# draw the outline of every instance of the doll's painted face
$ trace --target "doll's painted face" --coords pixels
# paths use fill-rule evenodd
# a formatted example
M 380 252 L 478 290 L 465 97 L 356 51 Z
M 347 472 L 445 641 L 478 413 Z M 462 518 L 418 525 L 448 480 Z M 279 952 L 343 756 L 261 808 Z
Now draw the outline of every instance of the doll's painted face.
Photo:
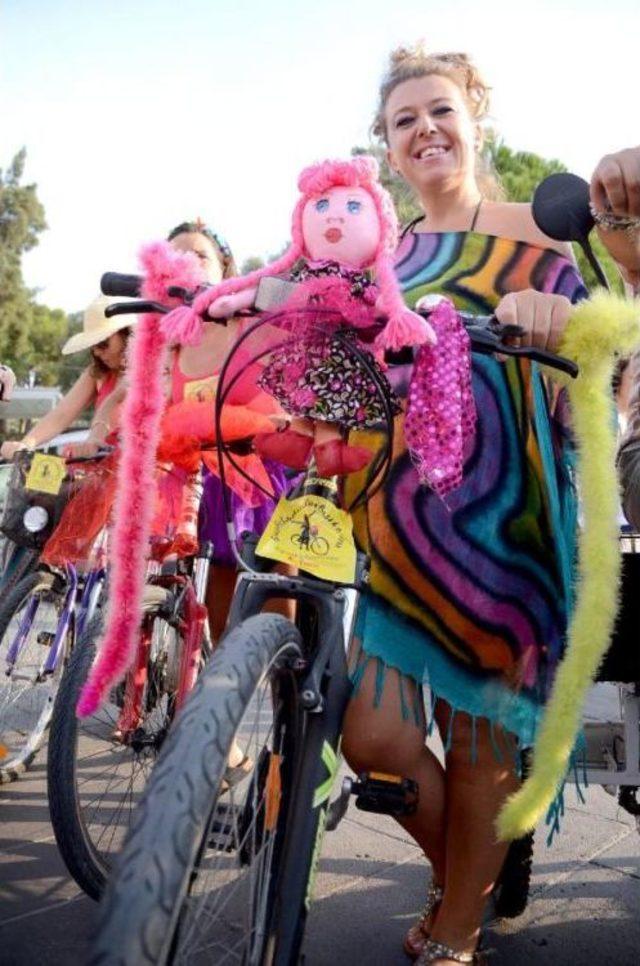
M 364 188 L 354 187 L 333 187 L 325 193 L 309 200 L 304 207 L 302 217 L 302 227 L 306 252 L 312 260 L 333 260 L 354 268 L 364 268 L 372 263 L 380 241 L 381 230 L 374 200 Z

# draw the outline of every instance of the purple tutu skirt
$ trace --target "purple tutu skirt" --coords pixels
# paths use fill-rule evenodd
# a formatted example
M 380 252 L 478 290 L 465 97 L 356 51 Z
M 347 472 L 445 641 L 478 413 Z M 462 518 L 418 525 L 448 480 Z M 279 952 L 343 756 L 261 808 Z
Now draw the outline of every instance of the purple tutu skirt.
M 222 484 L 219 477 L 205 468 L 203 496 L 200 506 L 198 526 L 199 542 L 211 541 L 214 546 L 214 562 L 226 565 L 235 566 L 235 560 L 227 533 Z M 235 492 L 230 491 L 233 518 L 238 536 L 247 531 L 261 535 L 270 519 L 279 498 L 289 492 L 295 484 L 296 479 L 287 478 L 284 466 L 266 459 L 264 463 L 275 495 L 273 499 L 265 496 L 264 501 L 256 507 L 248 507 Z

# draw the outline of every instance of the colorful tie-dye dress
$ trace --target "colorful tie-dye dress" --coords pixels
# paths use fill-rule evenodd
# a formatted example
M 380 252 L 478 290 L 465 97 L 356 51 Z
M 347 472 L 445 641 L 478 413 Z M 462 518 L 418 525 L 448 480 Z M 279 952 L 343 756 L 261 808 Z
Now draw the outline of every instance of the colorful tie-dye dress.
M 356 685 L 369 659 L 377 659 L 377 700 L 385 684 L 385 667 L 393 667 L 430 688 L 432 700 L 443 699 L 455 710 L 489 719 L 515 734 L 523 747 L 531 744 L 563 647 L 571 605 L 576 515 L 572 445 L 565 397 L 534 362 L 512 359 L 505 363 L 477 354 L 473 362 L 473 386 L 478 418 L 475 443 L 466 460 L 462 486 L 444 500 L 420 485 L 404 441 L 401 414 L 396 420 L 393 460 L 387 483 L 355 516 L 356 538 L 372 559 L 371 581 L 359 622 L 364 655 L 356 674 Z M 574 265 L 556 251 L 471 232 L 407 234 L 398 250 L 396 268 L 409 307 L 429 291 L 445 294 L 461 309 L 478 314 L 489 314 L 505 293 L 530 289 L 566 295 L 572 302 L 584 296 L 584 286 Z M 406 395 L 409 367 L 396 367 L 388 373 L 400 397 Z M 376 447 L 380 441 L 375 432 L 359 435 L 358 442 Z M 400 694 L 404 714 L 409 712 L 401 681 Z M 362 480 L 353 478 L 348 488 L 361 486 Z

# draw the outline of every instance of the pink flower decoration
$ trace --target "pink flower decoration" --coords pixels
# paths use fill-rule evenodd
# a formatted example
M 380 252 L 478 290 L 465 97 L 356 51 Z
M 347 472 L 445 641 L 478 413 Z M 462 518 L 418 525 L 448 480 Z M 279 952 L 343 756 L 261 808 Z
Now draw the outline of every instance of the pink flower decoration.
M 316 402 L 317 396 L 315 392 L 309 388 L 301 388 L 293 391 L 291 398 L 295 407 L 304 407 L 311 406 Z

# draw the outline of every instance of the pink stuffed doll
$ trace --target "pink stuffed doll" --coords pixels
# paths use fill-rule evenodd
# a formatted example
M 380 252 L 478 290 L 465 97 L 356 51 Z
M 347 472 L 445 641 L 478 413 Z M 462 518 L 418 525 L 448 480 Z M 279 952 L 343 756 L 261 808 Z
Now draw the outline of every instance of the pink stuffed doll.
M 341 475 L 361 469 L 372 458 L 368 449 L 348 445 L 345 438 L 349 430 L 370 428 L 381 423 L 385 411 L 371 375 L 344 345 L 344 336 L 362 352 L 380 380 L 386 380 L 371 350 L 372 343 L 377 351 L 436 342 L 433 331 L 425 319 L 405 307 L 393 270 L 393 257 L 397 243 L 397 222 L 391 199 L 378 180 L 378 165 L 373 157 L 360 156 L 347 161 L 326 161 L 303 170 L 298 182 L 301 193 L 292 217 L 292 245 L 278 261 L 246 276 L 222 282 L 205 294 L 193 308 L 206 309 L 209 319 L 224 319 L 255 305 L 260 279 L 284 273 L 295 283 L 292 295 L 281 305 L 277 323 L 283 337 L 289 332 L 293 338 L 267 363 L 259 385 L 273 396 L 293 418 L 285 431 L 257 434 L 254 446 L 264 456 L 299 470 L 305 468 L 312 450 L 321 476 Z M 165 321 L 172 340 L 195 339 L 197 329 L 184 330 L 184 316 L 178 328 L 170 315 Z M 393 414 L 400 412 L 400 404 L 387 383 Z M 375 284 L 368 272 L 375 270 Z
M 278 260 L 246 276 L 226 280 L 197 296 L 192 306 L 175 309 L 162 323 L 168 341 L 198 344 L 204 319 L 224 320 L 245 309 L 266 307 L 258 287 L 283 275 L 292 291 L 271 319 L 281 338 L 258 382 L 279 402 L 292 419 L 285 431 L 257 434 L 254 445 L 262 455 L 301 470 L 313 452 L 321 476 L 344 475 L 364 467 L 372 457 L 369 449 L 347 444 L 348 432 L 380 425 L 384 410 L 375 382 L 387 380 L 373 352 L 416 347 L 404 422 L 404 434 L 420 479 L 443 497 L 461 482 L 464 455 L 473 437 L 475 410 L 471 393 L 469 340 L 452 303 L 443 300 L 429 315 L 429 321 L 405 307 L 392 264 L 398 240 L 397 222 L 391 198 L 378 179 L 378 165 L 373 157 L 359 156 L 346 161 L 327 161 L 305 168 L 298 181 L 300 194 L 292 216 L 292 244 Z M 386 382 L 393 414 L 400 412 L 400 401 Z M 351 342 L 367 360 L 366 368 L 344 344 Z

